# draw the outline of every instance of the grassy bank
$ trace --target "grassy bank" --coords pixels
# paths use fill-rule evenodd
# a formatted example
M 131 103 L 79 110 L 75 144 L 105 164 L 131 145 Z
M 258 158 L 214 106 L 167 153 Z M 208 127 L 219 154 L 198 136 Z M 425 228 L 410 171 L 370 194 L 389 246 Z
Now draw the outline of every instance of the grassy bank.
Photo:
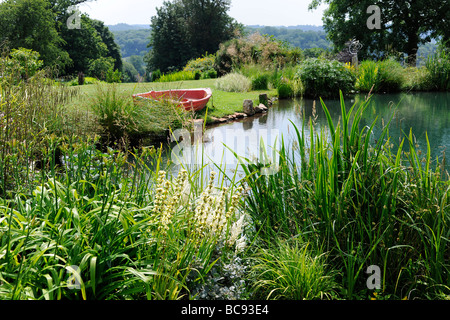
M 213 95 L 207 106 L 209 120 L 213 117 L 220 118 L 224 116 L 230 115 L 236 112 L 242 112 L 243 100 L 250 99 L 257 103 L 260 93 L 268 93 L 269 96 L 276 96 L 276 90 L 264 90 L 239 93 L 221 91 L 216 89 L 216 84 L 217 79 L 208 79 L 204 80 L 198 80 L 163 83 L 158 82 L 144 83 L 130 83 L 116 84 L 119 93 L 129 97 L 133 94 L 147 92 L 154 90 L 185 89 L 198 88 L 212 88 Z M 77 87 L 80 91 L 79 96 L 66 106 L 70 109 L 85 108 L 96 94 L 97 90 L 97 85 L 86 85 Z M 205 111 L 199 113 L 198 117 L 205 116 Z

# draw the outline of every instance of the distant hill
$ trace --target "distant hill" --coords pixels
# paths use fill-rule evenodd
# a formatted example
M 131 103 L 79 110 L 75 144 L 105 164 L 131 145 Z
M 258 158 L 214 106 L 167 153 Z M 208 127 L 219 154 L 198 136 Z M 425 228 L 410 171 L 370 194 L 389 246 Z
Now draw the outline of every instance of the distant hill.
M 321 48 L 326 49 L 330 47 L 330 44 L 326 38 L 326 34 L 323 30 L 322 26 L 303 25 L 284 27 L 280 26 L 278 27 L 253 25 L 251 26 L 246 26 L 245 30 L 250 33 L 257 32 L 264 34 L 272 35 L 279 39 L 287 42 L 302 49 L 316 48 Z M 150 32 L 150 25 L 134 24 L 133 25 L 121 23 L 122 24 L 110 25 L 108 26 L 111 32 L 115 35 L 115 39 L 121 49 L 122 57 L 126 58 L 134 55 L 143 56 L 148 52 L 147 46 L 149 42 Z
M 113 30 L 110 28 L 111 31 L 114 35 L 115 40 L 121 49 L 121 53 L 123 58 L 129 57 L 135 55 L 140 56 L 144 56 L 149 50 L 147 46 L 150 40 L 150 28 L 144 29 L 135 29 L 117 30 Z
M 257 28 L 258 29 L 267 27 L 285 29 L 295 30 L 310 31 L 324 32 L 324 30 L 323 26 L 307 25 L 287 26 L 274 26 L 254 25 L 249 25 L 245 27 L 253 28 Z
M 143 24 L 133 24 L 133 25 L 122 23 L 118 23 L 120 24 L 113 25 L 109 25 L 107 26 L 111 32 L 120 31 L 141 30 L 144 29 L 150 29 L 150 24 L 147 25 Z
M 263 35 L 265 34 L 273 36 L 277 39 L 288 43 L 295 47 L 301 48 L 302 50 L 316 48 L 327 49 L 331 48 L 331 42 L 327 39 L 326 34 L 322 27 L 312 26 L 273 27 L 274 26 L 246 26 L 245 31 L 249 33 L 257 32 Z

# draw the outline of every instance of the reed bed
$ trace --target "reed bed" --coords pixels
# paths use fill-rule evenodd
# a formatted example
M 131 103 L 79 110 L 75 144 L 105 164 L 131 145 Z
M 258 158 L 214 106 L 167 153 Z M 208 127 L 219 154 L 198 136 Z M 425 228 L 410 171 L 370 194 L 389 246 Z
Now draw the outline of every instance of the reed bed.
M 348 112 L 341 94 L 341 120 L 337 125 L 332 122 L 330 114 L 322 101 L 322 106 L 328 118 L 328 127 L 316 133 L 312 118 L 309 123 L 310 134 L 306 136 L 307 124 L 305 120 L 300 127 L 292 123 L 296 133 L 296 140 L 293 146 L 283 146 L 279 153 L 280 170 L 274 175 L 262 175 L 255 165 L 242 165 L 246 173 L 244 185 L 251 190 L 246 201 L 247 209 L 261 238 L 268 243 L 273 239 L 301 238 L 303 242 L 311 246 L 311 255 L 322 252 L 327 252 L 327 262 L 338 274 L 339 296 L 349 299 L 367 299 L 372 295 L 366 284 L 368 277 L 366 271 L 369 266 L 378 266 L 382 272 L 378 297 L 398 299 L 431 298 L 449 294 L 450 284 L 449 270 L 450 204 L 450 185 L 447 173 L 441 171 L 439 163 L 430 158 L 430 144 L 424 147 L 428 150 L 423 158 L 417 151 L 412 132 L 407 133 L 399 145 L 394 147 L 389 135 L 389 122 L 384 127 L 380 138 L 374 139 L 373 132 L 376 120 L 370 126 L 360 127 L 360 119 L 370 101 L 352 106 Z

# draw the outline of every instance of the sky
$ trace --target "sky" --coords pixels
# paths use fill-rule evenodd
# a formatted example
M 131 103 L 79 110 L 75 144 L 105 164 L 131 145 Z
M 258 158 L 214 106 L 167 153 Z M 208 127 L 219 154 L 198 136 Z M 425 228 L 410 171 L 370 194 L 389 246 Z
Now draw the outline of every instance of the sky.
M 319 26 L 323 25 L 322 20 L 323 12 L 327 5 L 323 5 L 313 11 L 308 11 L 308 5 L 313 0 L 232 0 L 229 15 L 234 18 L 239 22 L 246 25 L 284 26 L 307 25 L 315 25 Z M 91 0 L 79 6 L 81 12 L 88 13 L 91 18 L 103 21 L 107 25 L 114 25 L 119 23 L 134 24 L 150 24 L 150 18 L 156 14 L 156 7 L 162 7 L 164 0 Z

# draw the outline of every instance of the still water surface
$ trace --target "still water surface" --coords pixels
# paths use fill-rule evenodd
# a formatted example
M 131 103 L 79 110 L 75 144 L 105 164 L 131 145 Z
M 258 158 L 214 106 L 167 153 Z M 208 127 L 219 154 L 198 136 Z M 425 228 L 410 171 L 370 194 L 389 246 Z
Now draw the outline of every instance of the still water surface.
M 292 123 L 301 128 L 304 119 L 308 124 L 310 117 L 314 119 L 316 130 L 327 129 L 327 121 L 319 100 L 298 99 L 296 100 L 279 100 L 267 113 L 235 122 L 218 125 L 209 128 L 204 136 L 198 135 L 192 135 L 189 140 L 202 143 L 184 143 L 174 150 L 175 157 L 179 157 L 185 165 L 194 164 L 209 165 L 214 170 L 215 164 L 221 164 L 222 168 L 231 172 L 239 167 L 235 154 L 251 159 L 257 159 L 263 145 L 271 158 L 274 147 L 279 148 L 282 137 L 286 145 L 291 145 L 295 139 L 295 133 Z M 450 153 L 450 93 L 402 93 L 396 94 L 373 95 L 361 121 L 361 126 L 370 126 L 374 120 L 378 117 L 372 141 L 378 138 L 383 126 L 390 118 L 394 114 L 389 130 L 394 146 L 408 133 L 411 128 L 420 149 L 426 154 L 426 133 L 430 142 L 432 159 L 443 160 L 445 153 Z M 341 113 L 339 100 L 324 100 L 335 124 L 339 121 Z M 357 95 L 346 99 L 346 106 L 348 111 L 354 102 L 359 103 L 365 100 L 365 95 Z M 450 172 L 450 161 L 446 161 L 445 169 Z M 310 134 L 307 125 L 305 134 Z

